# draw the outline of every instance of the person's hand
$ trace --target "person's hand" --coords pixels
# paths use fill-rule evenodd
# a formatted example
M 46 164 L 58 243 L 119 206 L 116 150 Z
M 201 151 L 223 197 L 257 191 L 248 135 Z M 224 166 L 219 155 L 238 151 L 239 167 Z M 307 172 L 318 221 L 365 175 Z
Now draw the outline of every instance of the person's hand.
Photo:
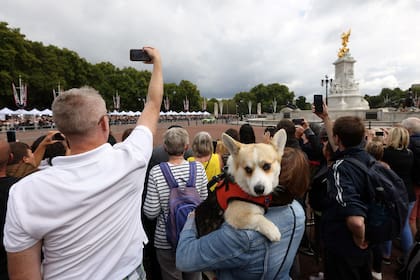
M 155 64 L 156 62 L 160 62 L 160 55 L 159 51 L 155 48 L 149 47 L 144 47 L 143 50 L 150 56 L 151 60 L 150 61 L 146 61 L 143 63 L 150 64 Z
M 46 136 L 40 144 L 40 146 L 45 146 L 53 144 L 57 142 L 64 141 L 62 140 L 54 140 L 53 138 L 55 134 L 60 133 L 58 130 L 52 130 L 54 131 L 49 131 Z M 64 135 L 63 136 L 64 138 Z
M 309 122 L 307 120 L 303 119 L 301 126 L 302 126 L 304 130 L 308 129 L 309 127 Z
M 357 247 L 358 247 L 363 250 L 368 248 L 368 243 L 364 238 L 360 238 L 356 236 L 353 235 L 353 240 Z
M 324 102 L 323 104 L 323 112 L 317 112 L 315 111 L 315 107 L 316 106 L 312 105 L 312 109 L 313 113 L 323 120 L 324 122 L 327 119 L 329 119 L 328 111 L 328 107 Z
M 298 140 L 299 139 L 303 136 L 301 135 L 304 135 L 304 127 L 301 125 L 295 125 L 295 136 Z

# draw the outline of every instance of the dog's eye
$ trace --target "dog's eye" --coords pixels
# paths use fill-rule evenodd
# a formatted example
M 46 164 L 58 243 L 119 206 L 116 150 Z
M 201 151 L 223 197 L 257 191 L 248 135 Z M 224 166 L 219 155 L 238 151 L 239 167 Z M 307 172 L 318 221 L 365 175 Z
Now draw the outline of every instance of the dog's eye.
M 244 168 L 246 173 L 251 174 L 252 174 L 253 171 L 252 168 L 247 166 L 247 167 Z
M 265 163 L 262 167 L 263 170 L 266 171 L 270 170 L 271 168 L 271 164 L 269 163 Z

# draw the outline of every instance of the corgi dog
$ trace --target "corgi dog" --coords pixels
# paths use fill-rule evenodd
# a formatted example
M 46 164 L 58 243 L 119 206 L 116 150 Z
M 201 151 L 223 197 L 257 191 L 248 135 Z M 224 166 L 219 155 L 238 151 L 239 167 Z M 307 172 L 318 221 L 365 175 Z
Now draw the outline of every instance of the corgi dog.
M 232 177 L 239 188 L 251 198 L 249 203 L 248 199 L 228 199 L 228 203 L 227 207 L 224 211 L 224 217 L 225 221 L 235 228 L 242 229 L 250 229 L 255 230 L 266 236 L 271 241 L 279 241 L 281 237 L 279 229 L 270 221 L 264 217 L 265 210 L 267 210 L 268 206 L 264 207 L 258 203 L 253 203 L 254 198 L 270 196 L 279 182 L 279 177 L 281 170 L 281 161 L 287 138 L 285 130 L 281 128 L 274 136 L 270 144 L 259 143 L 257 144 L 243 144 L 236 141 L 227 134 L 222 134 L 222 141 L 230 153 L 230 156 L 227 163 L 227 174 Z

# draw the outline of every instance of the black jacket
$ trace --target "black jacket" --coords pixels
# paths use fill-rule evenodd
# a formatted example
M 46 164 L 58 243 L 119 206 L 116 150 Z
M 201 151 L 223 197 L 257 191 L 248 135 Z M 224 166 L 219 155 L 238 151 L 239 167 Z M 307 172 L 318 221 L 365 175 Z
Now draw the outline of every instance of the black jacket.
M 412 151 L 407 149 L 397 150 L 391 147 L 388 147 L 384 149 L 383 161 L 389 164 L 390 168 L 403 180 L 407 191 L 409 202 L 412 202 L 416 200 L 415 193 L 412 184 L 412 179 L 413 165 L 414 159 Z
M 418 186 L 420 186 L 420 171 L 419 173 L 420 167 L 420 134 L 415 134 L 410 136 L 410 141 L 409 146 L 408 148 L 412 151 L 414 156 L 414 160 L 412 178 L 414 184 Z
M 338 255 L 347 256 L 359 256 L 362 254 L 368 254 L 367 250 L 362 250 L 354 244 L 352 234 L 345 223 L 348 216 L 362 216 L 366 218 L 367 212 L 367 177 L 362 170 L 358 168 L 351 163 L 343 160 L 346 157 L 353 157 L 367 164 L 371 160 L 371 156 L 361 147 L 353 147 L 341 152 L 336 153 L 336 161 L 330 169 L 328 173 L 327 181 L 328 187 L 328 204 L 322 214 L 322 224 L 323 240 L 326 248 Z

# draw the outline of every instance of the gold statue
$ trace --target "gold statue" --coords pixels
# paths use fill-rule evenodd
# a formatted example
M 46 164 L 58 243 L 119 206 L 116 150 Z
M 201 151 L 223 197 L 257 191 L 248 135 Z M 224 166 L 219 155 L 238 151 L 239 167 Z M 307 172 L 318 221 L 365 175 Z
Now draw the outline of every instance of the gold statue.
M 339 50 L 338 55 L 339 58 L 341 58 L 346 55 L 349 51 L 349 47 L 348 49 L 347 45 L 349 41 L 349 38 L 351 34 L 351 29 L 348 30 L 350 31 L 344 32 L 343 32 L 341 36 L 342 42 L 342 46 Z

